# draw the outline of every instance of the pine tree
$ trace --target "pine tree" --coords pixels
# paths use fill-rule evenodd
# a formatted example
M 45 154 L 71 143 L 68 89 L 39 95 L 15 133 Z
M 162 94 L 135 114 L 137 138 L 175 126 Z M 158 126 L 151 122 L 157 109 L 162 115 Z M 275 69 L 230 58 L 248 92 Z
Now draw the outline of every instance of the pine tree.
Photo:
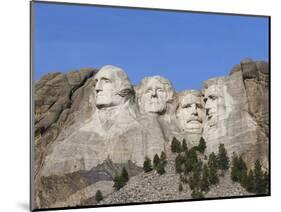
M 201 185 L 200 186 L 202 191 L 208 192 L 209 190 L 209 184 L 210 186 L 209 179 L 209 169 L 207 165 L 205 164 L 204 163 L 203 170 Z
M 186 140 L 184 139 L 183 138 L 181 150 L 182 152 L 186 152 L 188 150 Z
M 179 154 L 179 156 L 178 154 L 175 160 L 175 165 L 176 173 L 181 173 L 183 171 L 182 168 L 183 161 L 183 157 Z
M 181 183 L 179 183 L 179 192 L 182 192 L 183 191 L 183 187 Z
M 231 177 L 232 181 L 237 182 L 239 182 L 239 177 L 238 162 L 238 156 L 234 153 L 233 152 L 232 160 L 231 175 Z
M 240 177 L 240 185 L 241 183 L 242 187 L 247 188 L 248 181 L 249 179 L 248 178 L 247 171 L 242 171 Z
M 253 193 L 255 192 L 255 182 L 254 175 L 252 169 L 251 171 L 250 169 L 249 174 L 247 178 L 247 180 L 246 187 L 245 185 L 247 191 Z
M 209 168 L 212 167 L 216 168 L 217 170 L 218 166 L 217 161 L 217 157 L 213 151 L 209 156 L 208 163 Z
M 100 202 L 103 198 L 102 192 L 99 190 L 98 190 L 95 195 L 95 200 L 98 202 Z
M 240 182 L 241 184 L 245 184 L 245 176 L 247 176 L 247 168 L 246 164 L 240 155 L 238 158 L 235 154 L 234 154 L 232 158 L 231 179 L 235 182 Z
M 154 158 L 153 159 L 153 166 L 155 170 L 156 168 L 160 162 L 160 158 L 159 158 L 158 154 L 155 154 Z
M 171 146 L 171 151 L 175 153 L 180 153 L 181 151 L 181 145 L 179 141 L 174 137 L 173 138 Z
M 238 177 L 240 184 L 242 181 L 242 177 L 243 175 L 247 175 L 248 170 L 246 164 L 242 158 L 241 155 L 238 159 L 238 168 L 237 166 L 238 170 Z
M 218 169 L 223 170 L 223 171 L 228 170 L 229 166 L 229 157 L 227 156 L 227 152 L 224 146 L 224 144 L 220 144 L 219 146 L 219 150 L 217 158 Z
M 196 152 L 196 148 L 192 147 L 189 152 L 188 155 L 188 159 L 189 159 L 188 163 L 190 163 L 193 170 L 197 165 L 198 161 L 197 153 Z
M 265 189 L 265 193 L 268 193 L 269 187 L 269 176 L 267 172 L 265 171 L 263 175 L 263 186 Z
M 198 189 L 201 183 L 201 173 L 199 167 L 194 167 L 194 169 L 192 171 L 192 175 L 189 179 L 189 185 L 192 190 L 196 189 L 197 187 Z
M 162 150 L 160 157 L 160 162 L 165 166 L 167 163 L 167 159 L 166 155 Z
M 161 163 L 158 163 L 157 167 L 156 165 L 156 170 L 159 175 L 161 175 L 165 173 L 165 171 L 164 164 L 160 162 Z
M 192 189 L 191 197 L 194 199 L 200 199 L 204 198 L 204 196 L 202 192 L 197 188 L 196 187 L 193 191 Z
M 125 167 L 122 168 L 121 176 L 122 180 L 126 183 L 127 181 L 128 183 L 129 177 L 128 173 Z
M 218 169 L 214 166 L 210 166 L 212 167 L 209 167 L 209 180 L 210 184 L 217 184 L 219 181 L 217 170 Z
M 115 176 L 113 180 L 114 182 L 114 183 L 113 187 L 117 190 L 121 189 L 124 185 L 125 187 L 126 182 L 123 180 L 121 176 L 117 175 L 118 176 Z
M 263 179 L 264 175 L 261 169 L 261 165 L 258 159 L 255 164 L 254 174 L 255 182 L 255 192 L 258 194 L 264 194 L 266 192 L 266 188 L 264 187 L 264 183 Z
M 145 160 L 143 164 L 143 168 L 144 172 L 149 172 L 153 170 L 152 167 L 151 161 L 150 158 L 146 157 L 145 156 Z
M 197 147 L 197 149 L 200 153 L 204 153 L 206 148 L 206 143 L 203 137 L 201 137 L 199 143 Z
M 121 175 L 116 175 L 113 180 L 114 182 L 114 183 L 113 187 L 117 190 L 118 190 L 124 186 L 125 186 L 129 179 L 128 173 L 125 167 L 123 167 L 121 173 Z

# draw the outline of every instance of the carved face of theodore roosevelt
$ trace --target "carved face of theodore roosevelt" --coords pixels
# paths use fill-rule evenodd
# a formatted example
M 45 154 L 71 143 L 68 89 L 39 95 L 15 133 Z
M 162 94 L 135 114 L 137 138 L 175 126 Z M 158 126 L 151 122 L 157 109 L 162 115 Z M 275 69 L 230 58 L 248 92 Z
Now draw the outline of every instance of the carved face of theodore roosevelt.
M 141 111 L 144 112 L 150 113 L 161 114 L 165 112 L 167 108 L 167 103 L 172 100 L 174 93 L 174 91 L 170 82 L 170 81 L 162 77 L 158 76 L 153 76 L 155 77 L 150 77 L 144 78 L 141 82 L 139 90 L 139 106 Z
M 202 126 L 203 112 L 204 114 L 203 108 L 202 95 L 200 91 L 192 90 L 188 91 L 185 91 L 179 94 L 178 99 L 179 103 L 176 114 L 178 120 L 182 130 L 187 132 L 194 133 L 201 133 L 202 131 Z
M 97 108 L 105 108 L 119 105 L 124 104 L 125 101 L 129 98 L 130 98 L 130 94 L 132 94 L 132 86 L 130 82 L 126 73 L 120 68 L 114 66 L 108 65 L 101 68 L 94 78 L 95 89 L 96 99 L 96 104 Z

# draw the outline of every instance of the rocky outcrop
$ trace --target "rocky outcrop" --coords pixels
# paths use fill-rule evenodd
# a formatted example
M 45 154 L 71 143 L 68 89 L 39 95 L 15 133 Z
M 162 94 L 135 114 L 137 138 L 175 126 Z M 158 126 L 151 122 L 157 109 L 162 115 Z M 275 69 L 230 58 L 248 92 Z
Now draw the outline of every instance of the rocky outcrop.
M 175 165 L 174 163 L 175 155 L 169 155 L 168 157 L 169 159 L 165 169 L 166 173 L 162 175 L 156 174 L 158 172 L 154 171 L 147 173 L 142 173 L 137 176 L 132 177 L 129 181 L 128 184 L 119 190 L 109 195 L 107 195 L 105 199 L 100 202 L 97 205 L 112 204 L 139 203 L 144 203 L 164 201 L 181 200 L 188 200 L 192 199 L 191 195 L 192 191 L 188 184 L 183 184 L 183 191 L 180 192 L 179 189 L 180 175 L 175 173 Z M 230 174 L 226 173 L 224 176 L 219 178 L 220 184 L 211 186 L 210 191 L 204 196 L 207 198 L 213 198 L 233 196 L 237 196 L 254 195 L 246 191 L 241 185 L 237 183 L 233 183 L 230 178 Z M 87 205 L 94 205 L 98 203 L 91 201 Z
M 268 82 L 269 76 L 267 63 L 263 62 L 254 62 L 250 60 L 245 60 L 234 67 L 229 76 L 210 79 L 204 83 L 204 90 L 205 106 L 207 113 L 207 118 L 204 127 L 203 135 L 207 143 L 207 151 L 212 152 L 216 152 L 220 143 L 224 143 L 229 153 L 233 152 L 242 155 L 249 167 L 253 166 L 256 160 L 260 160 L 264 168 L 268 168 L 268 144 L 269 110 L 269 101 L 268 97 L 269 93 L 269 87 Z
M 89 79 L 98 71 L 95 69 L 82 69 L 79 71 L 72 71 L 67 74 L 57 73 L 51 73 L 44 76 L 41 79 L 35 83 L 34 94 L 34 152 L 33 167 L 35 176 L 37 175 L 44 162 L 49 144 L 55 140 L 60 133 L 61 129 L 71 125 L 76 122 L 76 116 L 86 116 L 94 111 L 91 105 L 85 103 L 85 99 L 89 98 L 92 92 L 90 80 Z
M 155 173 L 143 174 L 141 168 L 146 156 L 152 158 L 157 153 L 166 152 L 170 148 L 171 140 L 175 137 L 179 140 L 185 139 L 189 148 L 198 144 L 200 138 L 204 137 L 207 144 L 207 153 L 217 152 L 219 144 L 224 143 L 230 157 L 233 152 L 242 155 L 248 166 L 252 167 L 256 160 L 260 160 L 264 169 L 268 169 L 269 117 L 269 77 L 268 64 L 264 62 L 255 62 L 251 60 L 244 60 L 233 68 L 229 76 L 214 78 L 208 80 L 203 83 L 203 89 L 199 91 L 189 90 L 176 93 L 170 81 L 160 76 L 146 77 L 139 86 L 133 86 L 125 72 L 120 68 L 113 66 L 106 66 L 100 69 L 83 69 L 65 74 L 59 73 L 48 74 L 35 83 L 34 92 L 34 155 L 33 162 L 34 184 L 34 208 L 64 207 L 80 205 L 95 204 L 94 194 L 99 189 L 107 197 L 101 204 L 171 200 L 180 199 L 190 199 L 190 190 L 186 189 L 183 193 L 178 193 L 178 177 L 174 173 L 172 159 L 168 165 L 168 170 L 165 175 L 159 176 Z M 240 186 L 231 184 L 223 177 L 220 184 L 209 192 L 210 197 L 243 195 L 247 194 Z M 121 170 L 125 166 L 128 171 L 131 179 L 127 186 L 117 192 L 112 189 L 113 179 Z M 225 190 L 224 194 L 220 193 L 221 189 Z

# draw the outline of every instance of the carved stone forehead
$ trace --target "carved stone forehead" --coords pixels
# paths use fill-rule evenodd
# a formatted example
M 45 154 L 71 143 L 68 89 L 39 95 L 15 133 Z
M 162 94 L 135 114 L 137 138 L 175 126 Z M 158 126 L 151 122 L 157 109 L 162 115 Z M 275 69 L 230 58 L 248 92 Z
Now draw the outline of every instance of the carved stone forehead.
M 179 103 L 179 104 L 183 106 L 183 105 L 196 103 L 199 104 L 197 103 L 202 103 L 202 92 L 198 90 L 187 90 L 185 91 L 179 92 L 177 95 Z
M 146 77 L 142 80 L 140 84 L 142 88 L 143 87 L 146 87 L 150 85 L 157 84 L 157 83 L 163 85 L 167 88 L 173 88 L 173 87 L 170 81 L 167 79 L 163 77 L 159 76 L 154 76 L 150 77 Z
M 117 87 L 123 89 L 130 88 L 131 90 L 132 86 L 132 85 L 125 71 L 121 68 L 116 66 L 110 65 L 105 65 L 107 66 L 103 66 L 94 77 L 94 79 L 106 78 L 111 80 L 112 82 L 116 84 Z
M 204 82 L 204 93 L 205 97 L 209 95 L 223 96 L 224 88 L 226 86 L 225 81 L 228 79 L 225 77 L 220 77 L 218 78 L 213 78 L 208 80 Z
M 163 86 L 163 87 L 166 91 L 168 94 L 168 99 L 172 99 L 175 93 L 174 89 L 171 82 L 167 79 L 163 77 L 159 76 L 154 76 L 150 77 L 146 77 L 143 79 L 142 80 L 139 87 L 139 95 L 142 95 L 145 91 L 148 88 L 152 86 Z

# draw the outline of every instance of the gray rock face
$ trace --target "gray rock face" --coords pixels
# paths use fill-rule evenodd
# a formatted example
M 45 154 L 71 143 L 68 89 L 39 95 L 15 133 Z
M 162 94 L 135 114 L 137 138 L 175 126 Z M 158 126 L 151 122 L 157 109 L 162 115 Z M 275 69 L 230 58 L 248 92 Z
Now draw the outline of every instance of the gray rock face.
M 162 77 L 158 76 L 144 78 L 140 85 L 133 86 L 125 72 L 120 68 L 110 65 L 102 67 L 99 71 L 95 69 L 84 69 L 66 74 L 58 73 L 48 74 L 35 83 L 35 90 L 34 129 L 35 133 L 34 146 L 34 158 L 35 208 L 62 207 L 94 203 L 94 193 L 98 190 L 107 195 L 112 193 L 112 179 L 125 166 L 131 176 L 139 175 L 146 155 L 152 159 L 156 153 L 167 152 L 170 148 L 170 143 L 174 136 L 180 140 L 186 139 L 189 147 L 196 145 L 202 136 L 206 140 L 208 153 L 217 152 L 220 143 L 224 143 L 229 155 L 233 152 L 242 155 L 250 168 L 258 158 L 261 162 L 264 169 L 268 169 L 269 109 L 269 101 L 268 97 L 269 81 L 268 64 L 264 62 L 254 62 L 250 60 L 244 60 L 233 68 L 229 76 L 210 79 L 204 82 L 204 87 L 201 91 L 189 90 L 176 93 L 170 81 Z M 174 194 L 168 194 L 167 199 Z
M 268 94 L 268 71 L 265 62 L 254 62 L 250 60 L 244 60 L 241 64 L 234 67 L 230 75 L 226 77 L 215 78 L 204 82 L 204 95 L 206 114 L 206 122 L 204 125 L 203 137 L 206 139 L 208 152 L 217 152 L 219 143 L 224 143 L 229 153 L 235 152 L 242 155 L 249 167 L 253 166 L 254 162 L 258 159 L 262 162 L 264 168 L 268 168 L 268 107 L 269 103 Z

